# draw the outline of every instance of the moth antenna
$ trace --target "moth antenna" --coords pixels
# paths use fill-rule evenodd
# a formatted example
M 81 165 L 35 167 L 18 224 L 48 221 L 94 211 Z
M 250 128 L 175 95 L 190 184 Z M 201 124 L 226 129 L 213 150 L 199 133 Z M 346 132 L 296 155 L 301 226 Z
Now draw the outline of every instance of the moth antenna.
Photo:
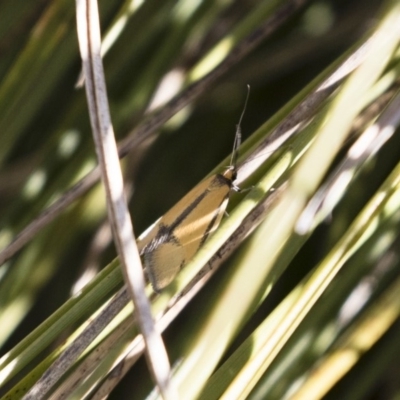
M 232 166 L 235 170 L 236 168 L 237 161 L 238 155 L 238 150 L 241 144 L 242 137 L 241 128 L 241 123 L 245 113 L 249 97 L 250 91 L 250 85 L 247 84 L 247 94 L 243 110 L 240 117 L 238 124 L 236 126 L 236 130 L 234 142 L 231 159 L 230 166 Z

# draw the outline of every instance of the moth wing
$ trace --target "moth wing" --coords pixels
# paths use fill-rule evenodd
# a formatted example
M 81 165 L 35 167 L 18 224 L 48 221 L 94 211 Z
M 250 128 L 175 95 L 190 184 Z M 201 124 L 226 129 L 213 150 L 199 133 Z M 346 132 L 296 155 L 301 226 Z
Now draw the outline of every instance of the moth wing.
M 193 208 L 195 208 L 196 200 L 203 197 L 209 188 L 213 181 L 214 177 L 215 176 L 211 176 L 198 184 L 171 208 L 161 219 L 164 224 L 169 226 L 173 225 L 178 221 L 185 221 L 185 215 L 192 212 Z
M 207 179 L 207 188 L 202 192 L 204 195 L 201 200 L 186 216 L 182 223 L 175 228 L 174 233 L 180 244 L 184 247 L 186 260 L 189 261 L 194 255 L 207 238 L 219 225 L 227 206 L 230 189 L 230 185 L 225 181 L 220 179 L 221 175 L 216 175 Z
M 151 283 L 155 291 L 160 291 L 170 283 L 182 267 L 191 259 L 208 236 L 212 232 L 218 227 L 226 208 L 232 181 L 219 174 L 210 177 L 195 187 L 162 217 L 139 237 L 138 245 Z M 171 231 L 166 235 L 162 235 L 162 227 L 167 227 Z

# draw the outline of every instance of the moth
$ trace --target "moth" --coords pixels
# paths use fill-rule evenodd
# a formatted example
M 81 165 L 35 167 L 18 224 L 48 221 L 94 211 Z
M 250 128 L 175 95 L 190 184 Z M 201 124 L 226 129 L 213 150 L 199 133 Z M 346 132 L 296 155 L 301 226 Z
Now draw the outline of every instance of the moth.
M 229 195 L 232 190 L 241 191 L 234 183 L 237 175 L 237 159 L 238 149 L 241 143 L 241 122 L 246 109 L 250 87 L 248 86 L 247 98 L 241 116 L 237 125 L 230 165 L 222 174 L 216 174 L 199 183 L 174 206 L 142 235 L 140 242 L 142 260 L 149 279 L 155 291 L 159 292 L 171 283 L 181 268 L 190 261 L 212 232 L 216 230 L 219 225 L 226 210 L 229 199 Z

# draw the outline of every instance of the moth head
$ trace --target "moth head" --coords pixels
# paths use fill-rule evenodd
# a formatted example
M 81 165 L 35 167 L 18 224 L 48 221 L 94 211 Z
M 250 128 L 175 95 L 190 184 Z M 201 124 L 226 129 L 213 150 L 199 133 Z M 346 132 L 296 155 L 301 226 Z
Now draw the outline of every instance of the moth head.
M 223 174 L 224 177 L 228 180 L 232 182 L 236 180 L 237 176 L 237 171 L 235 167 L 235 166 L 232 165 L 227 168 L 227 169 Z

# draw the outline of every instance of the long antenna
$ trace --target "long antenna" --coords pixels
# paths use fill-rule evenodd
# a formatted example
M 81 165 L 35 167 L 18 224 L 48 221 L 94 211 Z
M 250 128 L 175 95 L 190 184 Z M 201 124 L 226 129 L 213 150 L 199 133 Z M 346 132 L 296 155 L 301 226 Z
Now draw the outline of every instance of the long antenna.
M 250 86 L 251 85 L 247 84 L 247 94 L 243 110 L 240 117 L 238 124 L 236 126 L 236 130 L 234 142 L 231 159 L 230 166 L 234 169 L 236 169 L 236 165 L 238 156 L 238 148 L 240 147 L 241 143 L 242 136 L 241 129 L 241 123 L 245 113 L 249 97 L 250 91 Z

